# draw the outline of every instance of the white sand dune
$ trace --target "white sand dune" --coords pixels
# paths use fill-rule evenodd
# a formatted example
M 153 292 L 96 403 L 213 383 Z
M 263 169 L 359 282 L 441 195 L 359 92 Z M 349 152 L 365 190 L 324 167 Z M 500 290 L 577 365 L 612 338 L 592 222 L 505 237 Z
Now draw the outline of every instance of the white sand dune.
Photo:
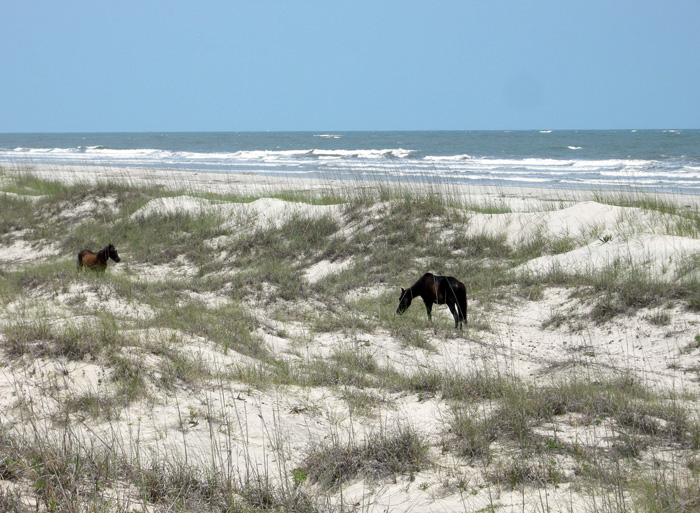
M 656 231 L 664 224 L 664 216 L 632 207 L 621 207 L 590 201 L 585 201 L 555 210 L 550 204 L 549 209 L 543 211 L 496 214 L 476 214 L 470 217 L 469 234 L 504 234 L 508 243 L 526 242 L 536 236 L 552 239 L 572 238 L 583 241 L 590 241 L 604 234 L 615 234 L 619 236 L 646 230 Z
M 274 198 L 263 198 L 247 203 L 235 203 L 210 201 L 206 199 L 188 196 L 177 196 L 151 200 L 144 206 L 132 214 L 132 219 L 145 218 L 153 215 L 196 214 L 209 214 L 219 216 L 224 220 L 223 227 L 231 228 L 243 220 L 249 223 L 252 218 L 257 226 L 281 225 L 284 221 L 296 215 L 306 217 L 317 217 L 328 214 L 335 217 L 339 216 L 340 208 L 336 205 L 314 205 L 298 202 L 292 202 Z
M 585 246 L 563 254 L 544 256 L 531 260 L 520 268 L 537 274 L 557 270 L 570 274 L 595 272 L 611 266 L 619 266 L 643 271 L 656 278 L 675 279 L 678 267 L 690 257 L 700 252 L 700 240 L 686 237 L 644 233 L 636 235 L 626 240 L 596 241 Z

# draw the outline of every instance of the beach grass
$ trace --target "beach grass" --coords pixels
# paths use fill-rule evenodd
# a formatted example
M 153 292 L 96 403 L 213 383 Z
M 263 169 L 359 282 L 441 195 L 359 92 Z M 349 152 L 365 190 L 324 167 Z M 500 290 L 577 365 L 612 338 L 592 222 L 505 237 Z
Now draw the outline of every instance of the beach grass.
M 5 400 L 0 420 L 0 509 L 60 511 L 345 511 L 351 503 L 368 510 L 386 505 L 380 491 L 386 488 L 428 508 L 441 500 L 450 510 L 499 510 L 501 497 L 514 492 L 526 510 L 568 511 L 540 497 L 562 492 L 574 511 L 666 511 L 672 505 L 694 512 L 700 474 L 700 431 L 692 359 L 698 355 L 700 288 L 695 255 L 679 257 L 664 275 L 621 259 L 599 268 L 524 270 L 526 263 L 618 242 L 623 236 L 591 223 L 586 232 L 554 236 L 544 229 L 515 233 L 474 228 L 478 222 L 518 213 L 491 198 L 481 202 L 436 185 L 428 193 L 386 183 L 374 189 L 267 190 L 260 194 L 203 191 L 185 184 L 169 188 L 119 182 L 75 183 L 42 180 L 28 173 L 3 172 L 0 199 L 1 245 L 8 250 L 0 274 L 0 370 Z M 468 326 L 454 331 L 450 315 L 438 307 L 431 324 L 420 301 L 402 316 L 395 315 L 400 286 L 407 287 L 426 270 L 457 276 L 468 285 Z M 695 212 L 655 199 L 602 195 L 595 201 L 672 217 L 657 225 L 660 234 L 676 237 L 697 237 Z M 105 273 L 78 271 L 74 260 L 80 248 L 98 249 L 108 242 L 116 244 L 123 263 L 110 262 Z M 267 221 L 251 205 L 263 197 L 303 207 Z M 165 198 L 198 198 L 197 208 L 162 212 L 146 208 Z M 652 369 L 644 361 L 667 359 Z M 570 203 L 544 209 L 554 214 Z

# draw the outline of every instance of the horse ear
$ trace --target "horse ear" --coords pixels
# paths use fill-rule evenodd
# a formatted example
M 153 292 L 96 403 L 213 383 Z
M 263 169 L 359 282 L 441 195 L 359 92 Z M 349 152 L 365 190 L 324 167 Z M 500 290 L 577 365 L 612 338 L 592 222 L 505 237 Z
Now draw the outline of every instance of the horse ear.
M 401 294 L 403 295 L 405 293 L 405 289 L 401 287 Z

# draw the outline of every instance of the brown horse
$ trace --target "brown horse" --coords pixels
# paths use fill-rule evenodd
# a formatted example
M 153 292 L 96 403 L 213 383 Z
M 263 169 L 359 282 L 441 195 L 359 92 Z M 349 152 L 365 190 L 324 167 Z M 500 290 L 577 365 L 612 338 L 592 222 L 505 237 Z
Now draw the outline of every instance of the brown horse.
M 431 320 L 432 304 L 447 304 L 455 320 L 455 328 L 461 328 L 463 322 L 467 323 L 467 298 L 465 285 L 454 277 L 434 275 L 430 273 L 426 273 L 413 285 L 408 289 L 401 288 L 400 301 L 396 313 L 401 314 L 410 306 L 414 297 L 420 296 L 424 302 L 429 320 Z
M 110 244 L 96 253 L 86 249 L 79 252 L 77 259 L 78 270 L 79 269 L 84 266 L 90 269 L 102 272 L 104 272 L 107 266 L 108 259 L 110 258 L 117 263 L 121 260 L 114 246 L 110 242 Z

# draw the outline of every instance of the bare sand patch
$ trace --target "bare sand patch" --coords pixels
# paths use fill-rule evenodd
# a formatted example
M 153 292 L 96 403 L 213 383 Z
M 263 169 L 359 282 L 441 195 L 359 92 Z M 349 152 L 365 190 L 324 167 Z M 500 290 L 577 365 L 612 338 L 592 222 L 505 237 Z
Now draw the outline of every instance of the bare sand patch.
M 337 273 L 349 268 L 354 262 L 353 258 L 340 261 L 332 262 L 328 260 L 324 260 L 313 265 L 305 270 L 305 277 L 308 282 L 315 283 L 329 275 Z
M 214 215 L 220 217 L 223 227 L 229 229 L 235 229 L 242 225 L 252 224 L 261 227 L 274 226 L 278 227 L 294 216 L 311 217 L 319 217 L 327 214 L 335 217 L 339 217 L 339 206 L 312 205 L 304 203 L 286 201 L 274 198 L 263 198 L 247 203 L 227 203 L 212 201 L 206 199 L 187 196 L 175 196 L 177 197 L 160 198 L 152 200 L 132 214 L 131 218 L 144 218 L 155 214 L 162 215 L 182 214 L 205 215 Z
M 472 235 L 484 233 L 492 235 L 504 234 L 509 243 L 526 241 L 536 236 L 548 238 L 571 238 L 587 242 L 607 234 L 613 234 L 617 237 L 624 237 L 634 233 L 656 230 L 664 226 L 664 216 L 632 207 L 622 207 L 590 201 L 586 201 L 561 208 L 551 208 L 542 211 L 494 214 L 476 214 L 470 217 L 467 233 Z
M 100 198 L 91 198 L 75 206 L 66 204 L 60 211 L 59 216 L 64 219 L 73 219 L 78 220 L 88 215 L 98 214 L 107 212 L 114 213 L 118 211 L 117 198 L 113 196 L 112 197 Z
M 147 282 L 156 282 L 174 279 L 179 280 L 187 280 L 192 278 L 197 275 L 198 270 L 195 266 L 188 262 L 184 256 L 180 255 L 171 262 L 162 264 L 147 264 L 125 263 L 117 265 L 111 268 L 114 273 L 126 275 L 135 275 L 140 280 Z
M 9 244 L 0 244 L 0 261 L 7 264 L 18 263 L 26 263 L 36 261 L 40 261 L 58 255 L 60 252 L 58 245 L 52 242 L 30 242 L 16 238 Z M 22 236 L 18 232 L 15 237 Z
M 612 266 L 623 266 L 648 272 L 650 276 L 674 280 L 679 267 L 691 256 L 700 252 L 700 240 L 694 238 L 644 233 L 622 240 L 615 239 L 605 242 L 598 240 L 569 252 L 557 255 L 548 255 L 531 260 L 522 266 L 522 270 L 537 273 L 559 270 L 568 273 L 593 273 Z

